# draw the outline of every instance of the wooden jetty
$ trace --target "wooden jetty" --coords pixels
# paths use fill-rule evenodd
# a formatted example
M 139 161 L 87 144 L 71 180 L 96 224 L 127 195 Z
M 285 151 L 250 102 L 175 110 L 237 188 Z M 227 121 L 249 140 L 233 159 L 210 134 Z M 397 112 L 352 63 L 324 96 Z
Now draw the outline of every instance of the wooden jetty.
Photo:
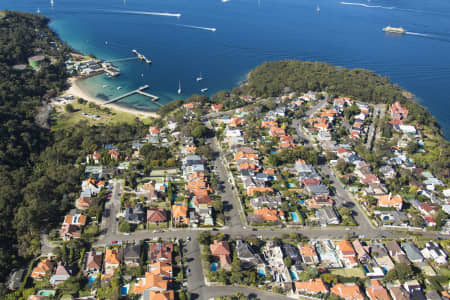
M 103 103 L 102 105 L 105 105 L 113 103 L 130 96 L 134 94 L 139 94 L 143 95 L 152 99 L 152 102 L 160 106 L 162 106 L 161 104 L 157 102 L 159 99 L 160 98 L 156 96 L 149 93 L 143 92 L 143 90 L 145 90 L 149 88 L 149 85 L 144 85 L 135 90 L 131 91 L 119 96 L 112 99 Z

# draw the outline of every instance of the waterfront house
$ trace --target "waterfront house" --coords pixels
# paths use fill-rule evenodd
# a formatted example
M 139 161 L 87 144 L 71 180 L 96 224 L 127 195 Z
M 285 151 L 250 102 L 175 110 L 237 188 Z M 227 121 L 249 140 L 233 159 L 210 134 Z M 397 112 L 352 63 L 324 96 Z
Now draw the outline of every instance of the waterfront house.
M 392 119 L 395 120 L 402 120 L 407 118 L 408 116 L 408 109 L 404 108 L 400 103 L 401 102 L 397 101 L 396 102 L 391 105 L 390 105 L 389 109 L 391 116 Z
M 219 259 L 220 264 L 221 268 L 228 270 L 230 270 L 231 266 L 231 262 L 229 245 L 226 241 L 222 241 L 214 240 L 214 243 L 210 245 L 211 255 Z

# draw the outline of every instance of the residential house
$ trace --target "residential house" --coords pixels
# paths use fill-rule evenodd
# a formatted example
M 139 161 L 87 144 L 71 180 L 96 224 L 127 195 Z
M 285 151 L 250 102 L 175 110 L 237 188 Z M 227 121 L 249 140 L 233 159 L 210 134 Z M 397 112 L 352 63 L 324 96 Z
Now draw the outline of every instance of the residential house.
M 308 185 L 305 187 L 308 192 L 314 197 L 315 196 L 325 195 L 325 196 L 329 195 L 329 191 L 327 187 L 323 184 L 320 184 L 316 185 Z
M 161 226 L 159 225 L 167 222 L 167 218 L 166 211 L 162 209 L 148 209 L 147 212 L 147 222 L 149 226 L 152 225 Z
M 426 258 L 428 259 L 432 259 L 438 264 L 445 264 L 449 261 L 446 260 L 448 259 L 447 255 L 443 249 L 435 242 L 430 241 L 426 243 L 425 247 L 421 250 L 421 254 Z
M 302 261 L 300 254 L 297 248 L 291 244 L 283 243 L 281 246 L 284 257 L 288 257 L 290 258 L 293 265 L 300 265 Z
M 104 253 L 100 252 L 91 251 L 86 254 L 85 266 L 83 271 L 85 276 L 89 275 L 87 274 L 92 274 L 99 273 L 101 270 L 103 254 Z
M 73 239 L 77 239 L 81 237 L 81 227 L 73 224 L 63 224 L 62 227 L 59 232 L 61 237 L 64 241 L 67 241 Z
M 55 286 L 61 283 L 62 283 L 68 279 L 72 276 L 72 270 L 66 265 L 61 262 L 59 262 L 56 269 L 55 273 L 51 276 L 50 280 L 50 284 L 53 286 Z
M 384 245 L 380 243 L 376 243 L 371 245 L 371 253 L 378 266 L 388 271 L 394 268 L 395 266 L 393 262 L 390 258 Z
M 392 207 L 399 211 L 402 209 L 403 204 L 403 200 L 401 196 L 399 195 L 395 195 L 393 196 L 390 192 L 389 194 L 380 196 L 376 196 L 376 197 L 378 200 L 378 206 L 381 207 Z
M 420 251 L 413 243 L 409 242 L 403 242 L 405 243 L 401 243 L 401 246 L 404 251 L 405 252 L 407 257 L 410 261 L 414 263 L 418 263 L 423 261 L 423 257 Z
M 404 283 L 403 286 L 407 292 L 411 295 L 411 299 L 418 300 L 427 300 L 425 296 L 422 291 L 422 289 L 420 283 L 416 280 L 409 280 Z
M 163 262 L 172 263 L 172 259 L 173 245 L 174 244 L 166 242 L 164 243 L 151 243 L 149 247 L 148 255 L 148 259 L 149 259 L 151 263 L 159 262 L 159 261 Z
M 49 276 L 53 269 L 55 265 L 55 263 L 49 259 L 45 259 L 41 261 L 40 261 L 36 267 L 32 270 L 31 277 L 35 280 L 41 280 L 46 277 Z
M 434 203 L 422 203 L 419 207 L 420 212 L 426 216 L 435 216 L 438 212 L 440 208 L 439 205 L 438 205 Z
M 321 294 L 327 294 L 329 291 L 323 280 L 320 278 L 316 279 L 312 279 L 308 281 L 299 281 L 295 282 L 295 287 L 297 295 L 306 294 L 310 294 L 314 295 Z
M 401 248 L 397 241 L 393 240 L 386 243 L 386 248 L 389 254 L 395 262 L 399 263 L 403 263 L 410 264 L 410 262 Z
M 252 196 L 253 196 L 255 192 L 264 193 L 273 193 L 273 189 L 269 187 L 251 187 L 247 188 L 247 195 Z
M 173 271 L 172 264 L 167 262 L 163 262 L 159 261 L 148 265 L 147 271 L 159 276 L 166 280 L 172 279 L 173 275 Z
M 188 212 L 188 208 L 187 206 L 183 204 L 184 205 L 172 205 L 172 220 L 173 224 L 175 227 L 180 226 L 184 226 L 189 225 L 189 219 L 187 214 Z
M 129 207 L 125 209 L 125 211 L 124 220 L 129 223 L 134 224 L 141 224 L 145 219 L 145 215 L 146 211 L 145 211 L 143 206 L 139 203 L 137 203 L 134 208 Z
M 210 245 L 211 255 L 219 259 L 221 268 L 228 270 L 232 269 L 231 268 L 231 264 L 230 251 L 228 243 L 226 241 L 222 241 L 214 240 L 214 243 Z
M 361 263 L 366 263 L 370 258 L 369 251 L 369 247 L 367 246 L 363 246 L 361 242 L 357 239 L 352 242 L 352 245 L 356 252 L 358 258 Z
M 214 112 L 218 112 L 223 108 L 223 104 L 216 104 L 218 105 L 214 104 L 211 104 L 211 110 Z
M 231 121 L 229 125 L 229 126 L 234 127 L 239 127 L 245 125 L 245 120 L 240 118 L 236 116 L 234 117 L 232 117 Z
M 308 202 L 308 205 L 310 209 L 318 209 L 322 207 L 332 207 L 334 203 L 334 202 L 331 197 L 332 196 L 326 195 L 315 195 L 317 196 L 313 196 Z
M 146 272 L 145 274 L 145 278 L 143 278 L 139 279 L 137 284 L 134 287 L 133 293 L 138 294 L 142 294 L 146 291 L 151 292 L 156 292 L 157 297 L 151 298 L 150 297 L 147 299 L 160 299 L 164 292 L 168 290 L 169 284 L 169 280 L 166 280 L 161 277 L 150 272 Z
M 388 293 L 387 291 L 378 280 L 370 280 L 370 283 L 371 287 L 367 288 L 366 291 L 367 297 L 371 300 L 390 300 L 391 298 Z
M 174 300 L 175 298 L 174 292 L 173 290 L 163 291 L 154 291 L 149 289 L 145 289 L 143 293 L 143 300 Z
M 408 109 L 404 108 L 400 103 L 399 101 L 398 101 L 391 105 L 390 105 L 389 109 L 391 116 L 392 119 L 395 120 L 402 120 L 407 118 L 408 116 Z
M 149 134 L 152 136 L 159 136 L 159 135 L 161 131 L 159 127 L 157 126 L 149 126 Z
M 283 218 L 284 218 L 284 214 L 283 211 L 275 209 L 270 209 L 266 207 L 264 207 L 260 209 L 254 209 L 253 214 L 257 217 L 262 220 L 268 222 L 274 222 L 278 221 Z
M 86 156 L 86 163 L 89 164 L 99 164 L 101 157 L 100 153 L 96 151 L 95 152 Z
M 110 154 L 110 159 L 115 161 L 119 160 L 120 154 L 120 152 L 119 151 L 115 149 L 112 149 L 108 151 L 109 156 Z
M 258 196 L 258 197 L 250 199 L 250 203 L 253 208 L 258 209 L 265 207 L 267 207 L 271 209 L 277 209 L 281 207 L 281 203 L 282 201 L 281 196 L 277 195 L 277 196 L 262 195 Z
M 389 291 L 392 298 L 392 300 L 409 300 L 411 299 L 409 294 L 400 286 L 391 286 L 390 288 L 389 286 Z
M 89 208 L 92 204 L 92 199 L 89 195 L 89 197 L 85 196 L 81 196 L 76 200 L 76 204 L 75 205 L 77 209 L 81 210 L 85 210 Z
M 291 277 L 289 271 L 284 263 L 283 258 L 283 254 L 280 246 L 276 242 L 272 241 L 268 241 L 263 249 L 263 254 L 265 261 L 267 261 L 270 273 L 277 284 L 284 286 L 284 284 L 291 282 Z
M 338 215 L 337 215 L 332 206 L 331 207 L 326 206 L 321 208 L 316 211 L 316 216 L 318 219 L 321 226 L 326 226 L 332 224 L 336 225 L 340 223 Z
M 343 299 L 348 300 L 363 300 L 364 296 L 358 285 L 357 285 L 353 283 L 346 284 L 338 283 L 340 284 L 335 284 L 330 290 L 331 293 Z
M 299 244 L 298 247 L 301 256 L 304 263 L 308 265 L 315 265 L 319 264 L 319 258 L 314 245 L 310 244 L 303 245 Z
M 356 257 L 356 253 L 351 243 L 347 240 L 344 240 L 336 242 L 336 248 L 339 259 L 343 262 L 346 267 L 354 267 L 358 265 L 358 263 Z
M 389 166 L 390 165 L 385 165 L 379 169 L 379 171 L 385 179 L 395 178 L 394 177 L 396 176 L 396 172 L 393 167 Z
M 141 248 L 142 247 L 138 244 L 139 245 L 128 245 L 124 248 L 123 253 L 123 259 L 125 264 L 129 266 L 138 266 L 140 262 Z
M 260 256 L 256 253 L 252 247 L 252 246 L 247 243 L 237 239 L 236 244 L 236 251 L 237 257 L 240 261 L 241 263 L 241 267 L 244 269 L 248 269 L 253 267 L 257 267 L 258 265 L 263 264 L 263 262 Z
M 104 262 L 105 268 L 105 274 L 114 274 L 115 270 L 119 267 L 120 263 L 120 254 L 118 249 L 106 249 Z
M 281 127 L 274 126 L 269 129 L 269 135 L 273 137 L 278 137 L 285 136 L 286 134 L 284 129 L 280 128 Z

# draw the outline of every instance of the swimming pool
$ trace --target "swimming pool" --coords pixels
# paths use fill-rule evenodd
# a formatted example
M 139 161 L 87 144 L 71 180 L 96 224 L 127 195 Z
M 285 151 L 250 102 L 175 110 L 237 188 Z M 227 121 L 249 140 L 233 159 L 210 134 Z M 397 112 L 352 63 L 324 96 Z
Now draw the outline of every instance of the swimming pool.
M 300 220 L 296 212 L 290 212 L 291 218 L 292 216 L 293 221 L 297 223 L 301 221 Z
M 195 206 L 193 202 L 191 200 L 188 204 L 188 207 L 191 208 L 195 208 Z
M 263 269 L 258 269 L 257 272 L 258 275 L 265 278 L 266 277 L 265 270 Z
M 38 292 L 38 296 L 54 296 L 56 293 L 56 291 L 54 290 L 42 290 Z
M 295 185 L 291 183 L 289 183 L 286 185 L 290 188 L 296 187 L 295 186 Z
M 218 267 L 218 264 L 216 263 L 211 263 L 211 268 L 210 266 L 211 270 L 212 271 L 217 271 Z
M 121 294 L 122 296 L 126 296 L 128 293 L 128 285 L 126 286 L 122 286 L 121 289 Z
M 88 286 L 91 287 L 93 282 L 96 280 L 97 276 L 98 275 L 90 275 L 88 278 Z
M 298 280 L 298 277 L 296 273 L 292 271 L 290 271 L 290 274 L 293 280 Z

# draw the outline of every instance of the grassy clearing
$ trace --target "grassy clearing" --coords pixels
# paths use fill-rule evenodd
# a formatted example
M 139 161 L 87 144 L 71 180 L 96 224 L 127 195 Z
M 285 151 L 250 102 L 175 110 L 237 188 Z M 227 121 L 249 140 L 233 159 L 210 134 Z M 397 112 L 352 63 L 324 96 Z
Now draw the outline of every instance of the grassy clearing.
M 358 268 L 351 268 L 333 269 L 329 271 L 333 274 L 345 277 L 353 277 L 366 278 L 365 273 L 362 268 L 356 267 Z
M 56 107 L 56 111 L 52 117 L 53 121 L 52 128 L 53 130 L 71 128 L 81 121 L 86 122 L 90 125 L 118 123 L 126 123 L 130 124 L 135 122 L 137 117 L 134 115 L 126 112 L 122 112 L 108 107 L 101 107 L 92 103 L 79 103 L 74 101 L 70 104 L 74 107 L 74 112 L 66 112 L 64 104 Z M 148 118 L 143 120 L 143 124 L 150 124 L 151 120 L 152 119 Z M 93 116 L 98 116 L 98 119 L 94 119 Z M 88 114 L 86 117 L 83 113 Z

